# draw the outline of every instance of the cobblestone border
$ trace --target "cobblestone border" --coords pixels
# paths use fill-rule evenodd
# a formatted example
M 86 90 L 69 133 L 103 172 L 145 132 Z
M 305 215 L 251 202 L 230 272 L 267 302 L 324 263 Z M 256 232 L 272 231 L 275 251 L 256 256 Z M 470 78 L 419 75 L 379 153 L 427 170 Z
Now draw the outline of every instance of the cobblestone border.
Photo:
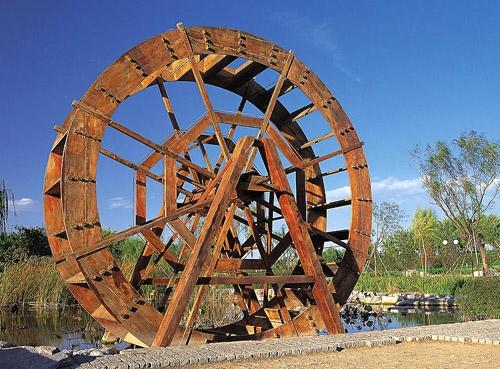
M 330 336 L 301 337 L 274 339 L 263 341 L 245 341 L 226 343 L 216 343 L 193 347 L 175 347 L 125 350 L 118 354 L 97 357 L 86 355 L 75 354 L 57 362 L 53 367 L 62 368 L 103 369 L 134 369 L 179 367 L 189 365 L 203 364 L 256 359 L 273 358 L 292 355 L 301 355 L 322 352 L 330 352 L 354 348 L 395 345 L 401 342 L 440 341 L 476 344 L 500 345 L 500 319 L 482 321 L 417 327 L 380 331 L 376 331 L 334 335 Z

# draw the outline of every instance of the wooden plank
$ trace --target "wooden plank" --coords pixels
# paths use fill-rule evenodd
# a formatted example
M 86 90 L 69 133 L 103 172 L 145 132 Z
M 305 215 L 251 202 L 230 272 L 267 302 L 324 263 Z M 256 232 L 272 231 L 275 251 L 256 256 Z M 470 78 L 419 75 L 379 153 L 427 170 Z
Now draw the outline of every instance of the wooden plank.
M 352 200 L 350 199 L 341 199 L 343 200 L 338 200 L 323 204 L 314 205 L 309 207 L 309 210 L 325 210 L 346 206 L 351 205 Z
M 175 115 L 173 109 L 172 105 L 169 98 L 168 97 L 165 87 L 161 78 L 162 77 L 158 77 L 156 80 L 162 99 L 162 101 L 164 105 L 168 115 L 169 119 L 174 130 L 175 131 L 179 131 L 179 126 Z
M 63 257 L 53 259 L 54 263 L 58 263 L 67 259 L 65 258 L 72 258 L 79 259 L 99 251 L 114 243 L 116 243 L 133 235 L 139 233 L 144 229 L 152 228 L 163 225 L 186 214 L 193 213 L 210 206 L 212 199 L 204 200 L 189 206 L 185 206 L 168 216 L 160 216 L 141 225 L 137 225 L 116 233 L 103 239 L 103 240 L 97 243 L 90 248 L 84 251 L 66 255 Z
M 329 334 L 340 333 L 344 332 L 338 309 L 329 290 L 323 271 L 308 231 L 306 222 L 302 219 L 301 215 L 293 196 L 288 181 L 277 152 L 272 142 L 267 139 L 263 139 L 265 160 L 272 183 L 277 185 L 283 191 L 277 194 L 279 203 L 289 230 L 291 236 L 305 273 L 314 277 L 315 283 L 312 291 L 321 314 L 327 328 Z
M 176 163 L 175 159 L 169 156 L 165 155 L 164 160 L 163 196 L 164 210 L 164 215 L 167 216 L 171 214 L 177 210 L 177 178 L 176 174 L 177 172 Z
M 152 346 L 166 346 L 171 343 L 178 328 L 180 321 L 188 303 L 197 280 L 200 274 L 209 250 L 215 238 L 227 208 L 231 200 L 231 195 L 235 190 L 237 181 L 240 175 L 244 165 L 248 150 L 251 146 L 254 140 L 252 137 L 244 137 L 238 143 L 236 147 L 231 160 L 225 166 L 230 166 L 220 184 L 214 196 L 213 200 L 202 227 L 200 231 L 200 235 L 192 250 L 185 268 L 185 272 L 183 273 L 175 290 L 153 341 Z
M 203 102 L 207 111 L 209 117 L 214 128 L 215 134 L 219 143 L 220 147 L 225 159 L 229 161 L 230 154 L 224 139 L 222 132 L 218 123 L 218 118 L 214 111 L 212 104 L 210 100 L 202 77 L 197 65 L 189 39 L 188 35 L 182 24 L 178 24 L 178 28 L 184 40 L 185 46 L 188 53 L 188 58 L 190 62 L 192 71 L 199 89 L 201 96 Z
M 305 275 L 277 275 L 279 276 L 255 275 L 250 276 L 244 275 L 239 276 L 224 276 L 202 277 L 198 277 L 196 281 L 196 285 L 252 285 L 268 283 L 269 284 L 310 284 L 315 283 L 315 279 L 313 277 Z M 168 285 L 172 283 L 171 279 L 175 280 L 174 284 L 178 284 L 180 280 L 180 277 L 168 278 L 170 277 L 165 277 L 161 278 L 150 278 L 145 280 L 144 285 Z
M 312 146 L 313 145 L 323 141 L 329 138 L 334 137 L 336 136 L 334 132 L 333 131 L 315 138 L 301 145 L 301 149 Z
M 230 91 L 233 91 L 251 80 L 260 73 L 264 71 L 268 67 L 252 60 L 248 60 L 237 68 L 233 73 L 233 77 L 225 88 Z
M 232 272 L 242 270 L 264 270 L 265 266 L 261 259 L 244 259 L 228 258 L 223 259 L 219 259 L 216 268 L 216 272 Z

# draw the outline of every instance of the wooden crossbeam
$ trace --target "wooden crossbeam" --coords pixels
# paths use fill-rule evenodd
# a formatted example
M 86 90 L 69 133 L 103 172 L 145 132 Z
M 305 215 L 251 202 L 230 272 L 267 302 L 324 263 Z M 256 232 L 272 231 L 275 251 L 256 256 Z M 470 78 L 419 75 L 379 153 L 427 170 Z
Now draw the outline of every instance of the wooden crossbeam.
M 341 199 L 343 200 L 338 200 L 327 203 L 309 206 L 309 210 L 326 210 L 341 207 L 350 205 L 352 201 L 351 199 Z
M 252 285 L 268 283 L 269 284 L 311 284 L 315 283 L 315 279 L 313 277 L 305 275 L 279 275 L 275 276 L 257 275 L 247 276 L 241 275 L 243 276 L 224 276 L 202 277 L 198 277 L 196 281 L 196 285 Z M 163 278 L 149 278 L 144 281 L 144 285 L 172 285 L 172 278 L 165 277 Z M 178 283 L 181 277 L 174 277 L 174 284 Z
M 331 293 L 328 287 L 323 271 L 308 231 L 306 223 L 302 218 L 293 196 L 284 170 L 276 150 L 271 140 L 263 138 L 264 152 L 263 156 L 265 159 L 272 182 L 280 188 L 283 192 L 277 193 L 279 203 L 303 268 L 306 275 L 314 276 L 315 284 L 312 290 L 315 300 L 329 334 L 339 333 L 343 333 L 344 329 L 341 321 L 338 308 L 334 301 Z
M 301 146 L 302 149 L 306 148 L 323 141 L 329 138 L 334 137 L 335 137 L 335 133 L 333 131 L 315 138 L 307 142 L 302 145 Z
M 231 158 L 226 165 L 226 168 L 230 166 L 215 193 L 213 200 L 201 229 L 200 234 L 192 250 L 185 267 L 185 272 L 181 276 L 163 318 L 152 342 L 152 346 L 168 346 L 172 341 L 176 332 L 191 295 L 206 259 L 209 249 L 212 245 L 227 208 L 231 200 L 231 195 L 235 190 L 237 181 L 243 168 L 248 151 L 252 144 L 254 139 L 250 137 L 244 137 L 239 141 Z
M 110 245 L 123 240 L 135 234 L 139 233 L 144 229 L 151 229 L 156 227 L 165 225 L 168 222 L 190 213 L 194 213 L 211 205 L 213 199 L 211 199 L 201 201 L 189 206 L 184 206 L 174 212 L 168 216 L 161 216 L 144 223 L 144 224 L 134 226 L 105 238 L 88 249 L 83 251 L 67 255 L 63 257 L 52 259 L 56 264 L 67 259 L 65 258 L 73 258 L 78 259 L 89 255 L 104 249 Z
M 172 156 L 180 163 L 192 169 L 208 178 L 213 178 L 215 175 L 207 170 L 182 157 L 159 145 L 128 128 L 113 120 L 112 119 L 101 114 L 90 107 L 80 102 L 73 101 L 72 105 L 76 108 L 80 109 L 98 117 L 103 120 L 106 124 L 124 134 L 149 147 L 161 154 Z
M 214 128 L 215 134 L 219 143 L 222 152 L 224 156 L 225 160 L 229 160 L 230 154 L 224 139 L 222 132 L 219 127 L 218 118 L 214 111 L 212 104 L 210 100 L 202 77 L 195 59 L 189 38 L 187 32 L 184 28 L 182 24 L 178 24 L 178 28 L 183 37 L 185 46 L 188 53 L 188 58 L 190 62 L 192 71 L 199 89 L 201 96 L 209 117 Z
M 314 179 L 319 178 L 321 178 L 339 173 L 346 171 L 347 171 L 347 167 L 344 166 L 336 169 L 321 173 L 315 176 Z
M 283 124 L 288 124 L 294 121 L 300 120 L 302 118 L 312 113 L 317 110 L 317 107 L 312 103 L 310 103 L 290 113 L 287 118 L 286 118 L 280 123 Z

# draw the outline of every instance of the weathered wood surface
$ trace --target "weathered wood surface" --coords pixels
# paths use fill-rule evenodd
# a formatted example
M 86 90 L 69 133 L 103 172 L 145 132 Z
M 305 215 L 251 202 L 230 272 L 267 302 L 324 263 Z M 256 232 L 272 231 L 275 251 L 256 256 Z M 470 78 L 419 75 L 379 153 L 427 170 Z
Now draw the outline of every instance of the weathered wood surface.
M 361 142 L 344 111 L 323 83 L 292 53 L 254 35 L 230 29 L 199 27 L 179 27 L 133 47 L 103 72 L 80 100 L 73 103 L 73 110 L 61 126 L 56 126 L 57 136 L 49 155 L 44 184 L 45 221 L 50 244 L 58 270 L 77 300 L 98 322 L 115 335 L 140 346 L 183 344 L 252 338 L 262 338 L 314 334 L 325 326 L 330 334 L 342 332 L 338 310 L 352 290 L 365 263 L 371 230 L 371 193 L 368 169 Z M 104 238 L 99 216 L 96 192 L 97 163 L 100 154 L 135 173 L 135 225 Z M 163 142 L 140 134 L 138 130 L 113 119 L 114 111 L 130 96 L 148 88 L 154 88 L 167 116 L 164 131 L 171 133 Z M 205 292 L 215 284 L 226 285 L 233 290 L 238 307 L 243 313 L 243 320 L 208 330 L 194 328 Z M 195 123 L 179 121 L 169 94 L 169 84 L 190 82 L 196 84 L 205 110 Z M 145 159 L 136 163 L 101 146 L 106 129 L 113 129 L 152 151 Z M 128 281 L 109 249 L 110 245 L 139 235 L 145 240 L 144 247 Z M 215 86 L 238 96 L 240 103 L 234 112 L 218 111 L 209 94 L 208 85 Z M 332 268 L 321 261 L 321 254 L 328 243 L 343 248 L 346 254 L 337 267 Z M 351 194 L 349 199 L 327 199 L 324 180 L 336 187 L 348 180 Z M 289 253 L 299 256 L 290 275 L 275 275 L 276 264 Z M 351 215 L 350 229 L 335 229 L 335 210 L 340 207 L 348 207 Z M 147 203 L 150 179 L 163 185 L 163 197 L 160 204 Z M 143 284 L 162 289 L 161 301 L 154 307 L 142 293 Z M 307 102 L 301 107 L 288 108 L 281 97 L 292 92 L 301 94 Z M 275 74 L 276 82 L 265 87 L 258 83 L 259 74 L 267 70 Z M 302 129 L 303 124 L 323 126 L 321 133 L 308 138 Z M 192 295 L 194 304 L 184 327 L 179 324 Z M 250 103 L 261 112 L 262 116 L 246 115 L 245 109 Z M 155 273 L 163 262 L 171 268 L 166 275 L 158 277 Z M 254 288 L 263 284 L 265 297 L 259 302 Z M 156 218 L 148 219 L 148 210 L 159 209 Z M 162 174 L 154 170 L 157 165 L 162 166 Z M 338 176 L 345 176 L 344 182 L 337 181 Z M 172 230 L 167 238 L 165 228 Z

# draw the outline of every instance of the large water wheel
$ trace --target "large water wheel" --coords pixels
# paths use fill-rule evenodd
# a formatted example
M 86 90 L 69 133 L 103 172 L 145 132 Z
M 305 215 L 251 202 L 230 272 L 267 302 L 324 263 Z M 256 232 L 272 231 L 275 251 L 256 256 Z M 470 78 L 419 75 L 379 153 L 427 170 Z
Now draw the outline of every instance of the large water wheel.
M 73 109 L 62 125 L 55 127 L 58 134 L 51 150 L 46 172 L 44 192 L 45 222 L 55 262 L 62 277 L 77 300 L 105 329 L 127 341 L 142 346 L 152 346 L 316 334 L 323 329 L 332 334 L 344 331 L 339 315 L 339 307 L 345 303 L 364 266 L 370 237 L 372 204 L 369 175 L 361 141 L 340 105 L 323 83 L 294 54 L 251 34 L 229 29 L 202 27 L 184 28 L 180 23 L 177 28 L 147 40 L 128 51 L 103 72 L 80 100 L 73 103 Z M 104 237 L 98 210 L 96 182 L 98 160 L 103 155 L 135 172 L 135 226 Z M 162 142 L 156 137 L 147 138 L 114 119 L 113 114 L 126 99 L 146 89 L 156 89 L 167 112 L 169 137 Z M 240 317 L 237 321 L 214 328 L 200 328 L 196 321 L 206 291 L 214 285 L 224 285 L 232 292 Z M 179 121 L 168 94 L 170 86 L 194 81 L 204 106 L 204 115 L 194 123 Z M 143 162 L 133 162 L 102 147 L 103 134 L 112 129 L 152 150 Z M 123 272 L 119 261 L 114 259 L 109 246 L 137 234 L 145 240 L 144 248 L 130 276 Z M 206 89 L 215 86 L 239 97 L 240 101 L 232 112 L 217 110 Z M 148 219 L 146 205 L 147 183 L 161 183 L 164 198 L 158 204 L 158 215 Z M 334 264 L 325 263 L 321 254 L 332 245 L 343 250 L 342 259 Z M 325 186 L 328 179 L 329 186 L 350 188 L 347 198 L 328 198 Z M 276 266 L 289 254 L 297 255 L 286 275 L 278 275 Z M 286 96 L 299 93 L 307 104 L 294 109 L 287 108 Z M 153 288 L 163 295 L 158 304 L 151 304 L 144 292 Z M 268 88 L 258 80 L 263 73 L 275 74 L 275 82 Z M 351 226 L 328 230 L 349 213 Z M 161 263 L 171 268 L 163 276 L 155 268 Z M 248 115 L 249 107 L 262 113 Z M 160 174 L 152 169 L 161 166 Z

